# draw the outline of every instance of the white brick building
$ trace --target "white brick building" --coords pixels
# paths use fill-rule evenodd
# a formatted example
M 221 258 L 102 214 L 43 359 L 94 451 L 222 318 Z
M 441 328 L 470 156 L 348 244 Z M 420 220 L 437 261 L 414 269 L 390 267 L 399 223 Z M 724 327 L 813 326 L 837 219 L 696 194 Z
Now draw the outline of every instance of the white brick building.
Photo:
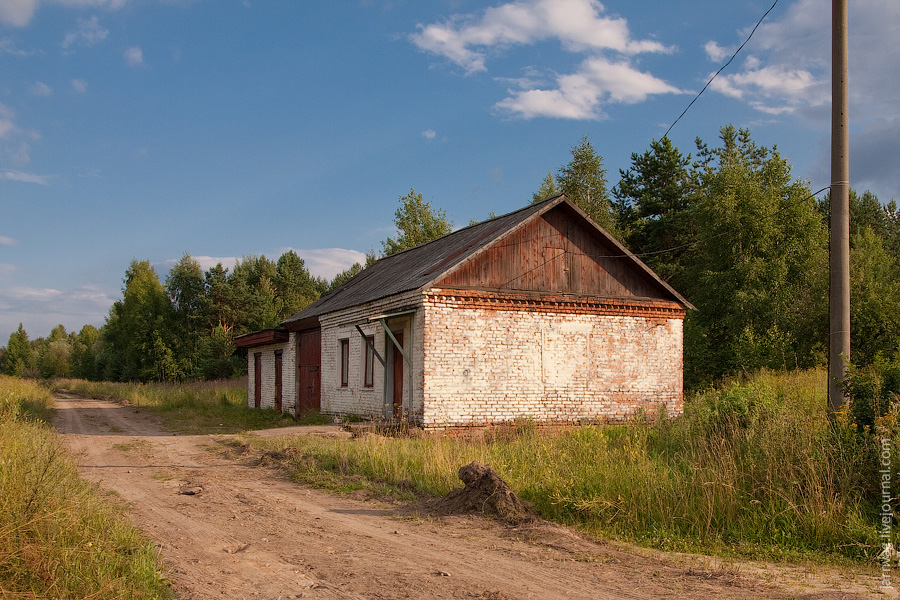
M 339 288 L 282 323 L 281 328 L 239 337 L 236 344 L 248 348 L 250 403 L 263 407 L 277 406 L 295 414 L 317 409 L 325 413 L 406 418 L 427 428 L 494 424 L 528 417 L 540 422 L 622 421 L 640 410 L 651 413 L 664 405 L 668 415 L 683 411 L 683 317 L 691 305 L 562 195 L 508 214 L 457 231 L 440 239 L 382 259 Z

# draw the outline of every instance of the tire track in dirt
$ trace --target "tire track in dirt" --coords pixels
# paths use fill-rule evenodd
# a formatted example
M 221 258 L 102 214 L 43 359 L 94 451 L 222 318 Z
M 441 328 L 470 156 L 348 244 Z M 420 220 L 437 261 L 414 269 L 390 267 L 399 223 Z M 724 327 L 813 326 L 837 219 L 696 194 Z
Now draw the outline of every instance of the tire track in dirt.
M 157 543 L 166 572 L 180 598 L 320 598 L 324 599 L 475 598 L 510 600 L 697 598 L 797 598 L 798 588 L 726 570 L 716 570 L 699 559 L 668 560 L 650 552 L 632 552 L 615 545 L 588 541 L 561 527 L 548 525 L 512 528 L 478 517 L 421 517 L 397 507 L 335 496 L 290 483 L 276 470 L 224 458 L 213 436 L 181 436 L 163 432 L 159 422 L 140 410 L 111 402 L 58 396 L 56 424 L 84 476 L 118 495 L 128 506 L 128 513 L 140 529 Z M 840 589 L 848 600 L 869 589 L 856 578 L 855 588 L 848 583 Z M 804 583 L 803 592 L 834 590 L 831 582 Z M 191 496 L 178 493 L 184 485 L 202 486 L 202 493 Z

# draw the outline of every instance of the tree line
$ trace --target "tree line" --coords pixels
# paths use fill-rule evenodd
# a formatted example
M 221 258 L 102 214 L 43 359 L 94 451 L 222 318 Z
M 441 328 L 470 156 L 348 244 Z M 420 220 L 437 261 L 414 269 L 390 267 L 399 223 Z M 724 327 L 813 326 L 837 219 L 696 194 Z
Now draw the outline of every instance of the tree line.
M 619 172 L 619 182 L 610 189 L 603 160 L 587 137 L 571 148 L 571 159 L 554 173 L 550 170 L 532 199 L 536 202 L 563 192 L 592 219 L 616 237 L 699 309 L 688 313 L 685 323 L 685 384 L 693 389 L 726 375 L 766 368 L 780 369 L 803 368 L 823 364 L 827 360 L 828 195 L 813 195 L 808 183 L 792 176 L 790 163 L 775 149 L 756 145 L 748 130 L 725 126 L 713 147 L 697 138 L 695 155 L 682 153 L 668 138 L 652 141 L 647 151 L 632 154 L 630 167 Z M 243 373 L 247 364 L 234 352 L 234 336 L 274 326 L 376 261 L 377 253 L 371 249 L 364 260 L 328 281 L 312 276 L 296 252 L 286 252 L 276 262 L 255 255 L 240 260 L 230 272 L 220 264 L 204 272 L 194 258 L 184 255 L 162 282 L 149 261 L 133 261 L 125 274 L 122 299 L 115 302 L 100 330 L 88 325 L 75 335 L 58 326 L 49 337 L 30 341 L 22 327 L 12 335 L 0 361 L 0 372 L 46 376 L 72 375 L 91 379 L 176 381 L 191 378 L 221 378 Z M 851 309 L 854 364 L 869 365 L 881 360 L 900 363 L 900 215 L 894 200 L 884 206 L 874 194 L 851 192 Z M 413 189 L 400 199 L 394 217 L 398 235 L 382 242 L 380 255 L 390 255 L 450 233 L 454 227 L 448 216 Z
M 827 195 L 815 196 L 806 182 L 792 176 L 790 163 L 776 149 L 756 145 L 748 130 L 727 126 L 722 128 L 716 147 L 696 139 L 696 155 L 684 154 L 666 138 L 653 141 L 645 152 L 632 154 L 629 168 L 620 171 L 619 183 L 608 190 L 602 161 L 587 138 L 572 149 L 572 161 L 547 177 L 534 197 L 534 202 L 561 191 L 696 306 L 685 319 L 685 384 L 692 389 L 726 376 L 765 368 L 780 369 L 804 368 L 825 364 L 828 350 L 828 245 L 829 203 Z M 894 200 L 884 206 L 874 194 L 851 192 L 851 284 L 852 358 L 855 365 L 870 365 L 880 361 L 900 365 L 900 215 Z

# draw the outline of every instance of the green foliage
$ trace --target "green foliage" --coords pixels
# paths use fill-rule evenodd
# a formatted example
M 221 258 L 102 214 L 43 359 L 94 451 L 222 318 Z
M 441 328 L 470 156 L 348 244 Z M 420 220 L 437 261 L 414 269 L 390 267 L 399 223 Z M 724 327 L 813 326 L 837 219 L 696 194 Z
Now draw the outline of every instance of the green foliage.
M 642 154 L 631 153 L 632 166 L 627 170 L 620 170 L 621 180 L 613 189 L 619 230 L 623 232 L 625 244 L 664 279 L 679 278 L 684 265 L 683 257 L 694 237 L 690 212 L 691 202 L 697 192 L 697 177 L 690 169 L 691 155 L 683 156 L 667 137 L 659 141 L 653 140 L 649 149 Z
M 5 351 L 3 356 L 3 360 L 0 364 L 0 373 L 8 375 L 21 376 L 26 372 L 26 370 L 32 367 L 34 362 L 34 357 L 27 333 L 20 322 L 18 329 L 11 334 Z
M 827 233 L 823 221 L 814 206 L 806 183 L 792 179 L 790 165 L 776 151 L 755 145 L 748 131 L 728 127 L 721 129 L 722 147 L 711 149 L 699 142 L 699 192 L 690 209 L 691 227 L 703 242 L 684 255 L 683 276 L 677 277 L 676 286 L 699 308 L 693 322 L 704 334 L 693 342 L 703 343 L 709 360 L 706 364 L 688 363 L 686 376 L 692 383 L 742 370 L 751 371 L 776 364 L 771 354 L 742 350 L 746 342 L 759 346 L 773 341 L 783 356 L 779 366 L 811 366 L 817 345 L 822 344 L 826 311 L 827 255 Z
M 595 222 L 614 235 L 618 234 L 618 229 L 607 188 L 606 170 L 603 166 L 603 158 L 597 154 L 591 141 L 585 136 L 580 144 L 571 148 L 572 160 L 558 170 L 555 185 L 549 172 L 541 187 L 533 196 L 533 202 L 538 202 L 558 193 L 563 193 Z
M 204 335 L 201 339 L 198 354 L 198 361 L 199 377 L 209 380 L 224 379 L 229 379 L 242 372 L 245 366 L 244 360 L 234 354 L 235 348 L 231 330 L 221 325 L 216 325 L 209 335 Z
M 123 291 L 123 299 L 115 302 L 111 308 L 102 334 L 103 346 L 99 360 L 102 365 L 102 377 L 111 380 L 147 380 L 159 377 L 163 372 L 176 379 L 184 376 L 184 366 L 160 365 L 156 361 L 169 359 L 170 343 L 166 338 L 175 336 L 170 327 L 172 308 L 164 288 L 150 262 L 133 260 L 126 274 Z
M 899 424 L 895 422 L 895 414 L 900 408 L 900 346 L 891 360 L 881 355 L 876 356 L 873 362 L 864 366 L 850 365 L 843 385 L 844 392 L 849 400 L 849 414 L 851 421 L 860 432 L 876 432 L 876 425 L 886 425 L 896 429 Z
M 277 297 L 276 302 L 279 321 L 285 319 L 300 311 L 320 297 L 326 289 L 328 284 L 324 279 L 313 277 L 306 268 L 304 260 L 291 250 L 280 256 L 276 264 L 275 288 Z
M 891 256 L 885 248 L 883 238 L 879 237 L 869 225 L 851 237 L 850 273 L 851 285 L 851 317 L 852 347 L 851 358 L 854 363 L 861 365 L 872 364 L 880 354 L 886 356 L 900 350 L 900 259 Z
M 533 193 L 533 203 L 541 202 L 560 193 L 551 171 L 548 171 L 547 175 L 537 192 Z
M 84 325 L 72 343 L 72 352 L 70 358 L 72 375 L 86 379 L 96 379 L 99 377 L 97 369 L 97 355 L 99 348 L 100 333 L 98 329 L 91 325 Z
M 421 192 L 417 192 L 411 188 L 409 193 L 399 198 L 400 206 L 396 211 L 394 222 L 398 232 L 397 239 L 389 237 L 383 242 L 383 254 L 387 256 L 417 246 L 444 236 L 452 232 L 452 222 L 448 219 L 445 210 L 433 208 L 429 202 L 425 202 Z

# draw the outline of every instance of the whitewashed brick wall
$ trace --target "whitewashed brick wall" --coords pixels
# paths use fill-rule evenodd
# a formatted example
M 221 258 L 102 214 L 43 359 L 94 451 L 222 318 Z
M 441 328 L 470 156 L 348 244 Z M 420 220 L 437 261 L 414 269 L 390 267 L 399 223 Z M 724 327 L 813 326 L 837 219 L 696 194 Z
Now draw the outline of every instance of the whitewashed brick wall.
M 652 413 L 662 404 L 669 415 L 683 411 L 683 386 L 682 319 L 677 317 L 609 315 L 562 312 L 497 309 L 475 306 L 451 297 L 431 296 L 425 299 L 424 378 L 424 425 L 437 427 L 493 424 L 524 418 L 553 422 L 574 421 L 623 421 L 640 409 Z
M 364 341 L 352 323 L 364 323 L 360 325 L 366 335 L 375 335 L 374 345 L 382 358 L 386 358 L 386 338 L 382 325 L 377 322 L 365 323 L 370 318 L 376 315 L 388 314 L 421 303 L 421 293 L 409 293 L 323 316 L 320 321 L 322 334 L 321 399 L 321 411 L 328 414 L 353 414 L 379 418 L 386 413 L 383 404 L 385 368 L 375 359 L 373 388 L 363 387 L 364 365 Z M 387 322 L 392 330 L 403 332 L 404 349 L 408 351 L 412 339 L 413 371 L 404 364 L 404 412 L 415 422 L 421 423 L 422 407 L 422 384 L 423 312 L 420 308 L 414 316 L 414 322 L 411 329 L 409 316 L 397 318 Z M 340 339 L 349 339 L 349 363 L 348 386 L 342 388 L 340 380 Z M 409 385 L 413 385 L 413 404 L 409 403 Z M 392 373 L 389 362 L 388 373 Z
M 248 407 L 254 407 L 255 389 L 255 353 L 261 353 L 261 408 L 275 408 L 275 350 L 282 350 L 282 411 L 295 415 L 297 398 L 296 389 L 297 378 L 296 361 L 296 333 L 291 332 L 288 342 L 248 348 Z

